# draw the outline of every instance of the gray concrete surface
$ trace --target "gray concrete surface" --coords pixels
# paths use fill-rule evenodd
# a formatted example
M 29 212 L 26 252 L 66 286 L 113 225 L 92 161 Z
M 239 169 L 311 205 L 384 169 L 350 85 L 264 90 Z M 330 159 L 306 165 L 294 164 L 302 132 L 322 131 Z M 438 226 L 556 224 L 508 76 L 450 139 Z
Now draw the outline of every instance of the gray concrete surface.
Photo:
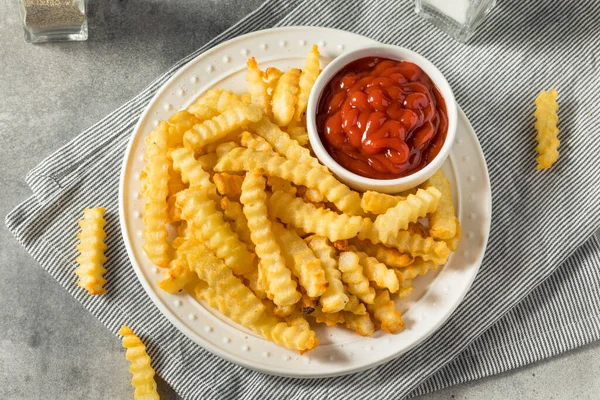
M 90 39 L 83 43 L 50 44 L 34 46 L 24 42 L 18 21 L 7 1 L 0 2 L 0 113 L 0 185 L 2 189 L 0 213 L 3 217 L 18 203 L 31 194 L 24 180 L 25 174 L 46 156 L 80 132 L 132 97 L 169 66 L 255 8 L 262 0 L 251 0 L 238 4 L 237 0 L 188 0 L 175 3 L 158 0 L 90 1 Z M 0 399 L 124 399 L 132 397 L 126 361 L 119 341 L 90 315 L 40 268 L 16 242 L 3 226 L 0 230 Z M 600 344 L 595 344 L 536 365 L 435 393 L 421 399 L 537 399 L 598 398 L 600 391 Z M 178 398 L 167 385 L 160 381 L 162 399 Z

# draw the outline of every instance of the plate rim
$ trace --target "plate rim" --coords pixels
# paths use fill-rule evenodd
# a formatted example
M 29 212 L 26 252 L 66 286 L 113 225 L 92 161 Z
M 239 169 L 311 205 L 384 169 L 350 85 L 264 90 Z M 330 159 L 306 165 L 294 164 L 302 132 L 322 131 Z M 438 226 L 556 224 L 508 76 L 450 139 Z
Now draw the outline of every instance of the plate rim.
M 350 374 L 371 369 L 388 362 L 415 348 L 432 335 L 452 316 L 471 288 L 478 274 L 487 249 L 490 233 L 492 217 L 492 194 L 488 168 L 481 144 L 471 123 L 460 106 L 457 107 L 459 116 L 467 122 L 474 135 L 474 141 L 483 161 L 486 189 L 489 194 L 486 206 L 489 211 L 489 217 L 485 219 L 485 225 L 482 233 L 484 239 L 478 256 L 474 263 L 474 271 L 472 278 L 463 292 L 449 309 L 447 313 L 432 326 L 427 334 L 423 335 L 401 351 L 359 366 L 353 366 L 329 374 L 325 373 L 313 374 L 300 372 L 293 375 L 259 363 L 251 363 L 244 359 L 235 357 L 230 353 L 212 344 L 180 321 L 180 317 L 171 311 L 158 296 L 150 285 L 142 271 L 133 252 L 130 235 L 125 218 L 125 197 L 124 193 L 127 167 L 131 158 L 131 151 L 135 140 L 154 103 L 170 87 L 171 83 L 187 72 L 187 66 L 200 57 L 207 57 L 234 43 L 265 34 L 271 34 L 283 31 L 288 32 L 295 30 L 325 32 L 332 32 L 359 37 L 377 43 L 377 41 L 362 35 L 340 29 L 315 27 L 291 26 L 265 29 L 252 32 L 232 38 L 217 45 L 198 55 L 187 62 L 160 87 L 145 107 L 136 124 L 128 141 L 120 171 L 119 184 L 119 217 L 120 229 L 129 260 L 138 280 L 158 310 L 174 327 L 195 343 L 204 349 L 230 362 L 252 370 L 271 375 L 303 379 L 325 378 Z

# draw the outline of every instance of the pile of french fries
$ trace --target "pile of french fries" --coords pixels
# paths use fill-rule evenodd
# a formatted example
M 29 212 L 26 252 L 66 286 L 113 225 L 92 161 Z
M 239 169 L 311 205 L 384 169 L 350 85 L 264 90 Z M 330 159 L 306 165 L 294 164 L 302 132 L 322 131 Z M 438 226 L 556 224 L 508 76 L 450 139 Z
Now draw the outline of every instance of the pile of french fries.
M 319 341 L 309 322 L 323 323 L 329 326 L 342 325 L 364 336 L 372 335 L 377 328 L 395 334 L 404 328 L 401 314 L 395 308 L 394 299 L 409 296 L 413 279 L 446 263 L 450 253 L 456 249 L 461 232 L 451 199 L 450 185 L 440 170 L 420 187 L 403 194 L 390 195 L 369 191 L 361 194 L 348 188 L 314 157 L 309 146 L 304 115 L 310 91 L 320 71 L 318 47 L 313 46 L 302 69 L 283 71 L 271 67 L 262 72 L 253 58 L 248 61 L 248 93 L 239 96 L 217 88 L 206 92 L 185 110 L 177 112 L 151 132 L 146 139 L 145 167 L 141 176 L 144 205 L 144 250 L 150 260 L 166 270 L 159 286 L 167 292 L 176 293 L 186 290 L 233 320 L 281 346 L 303 353 L 316 347 Z M 177 237 L 169 243 L 167 224 L 177 227 Z

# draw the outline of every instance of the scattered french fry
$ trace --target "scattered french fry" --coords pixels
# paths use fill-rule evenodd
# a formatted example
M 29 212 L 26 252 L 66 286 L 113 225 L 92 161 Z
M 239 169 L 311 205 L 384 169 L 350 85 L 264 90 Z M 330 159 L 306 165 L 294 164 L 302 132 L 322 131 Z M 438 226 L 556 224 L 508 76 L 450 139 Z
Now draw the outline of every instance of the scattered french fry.
M 103 229 L 106 223 L 104 216 L 105 208 L 99 208 L 84 209 L 84 218 L 78 222 L 82 230 L 77 236 L 80 241 L 76 248 L 81 254 L 75 259 L 79 266 L 75 271 L 79 279 L 77 285 L 87 290 L 91 295 L 97 295 L 104 294 L 107 290 L 103 287 L 106 281 L 103 275 L 106 271 L 103 265 L 107 259 L 104 253 L 107 246 L 104 242 L 106 235 Z

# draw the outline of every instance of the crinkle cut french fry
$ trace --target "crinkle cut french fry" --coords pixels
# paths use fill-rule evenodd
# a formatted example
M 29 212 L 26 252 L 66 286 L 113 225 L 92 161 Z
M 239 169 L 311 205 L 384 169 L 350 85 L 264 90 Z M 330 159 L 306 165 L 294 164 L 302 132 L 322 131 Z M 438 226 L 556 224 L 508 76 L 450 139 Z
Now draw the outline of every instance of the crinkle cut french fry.
M 294 310 L 291 315 L 286 318 L 286 322 L 291 326 L 297 326 L 303 329 L 310 329 L 310 325 L 305 316 L 305 315 L 300 312 L 296 310 Z
M 236 95 L 230 91 L 222 91 L 217 101 L 217 108 L 218 112 L 222 113 L 232 108 L 235 108 L 244 105 L 241 99 Z M 251 107 L 254 108 L 256 107 Z
M 359 257 L 361 266 L 363 267 L 363 272 L 369 281 L 374 282 L 378 287 L 387 289 L 392 293 L 398 292 L 399 287 L 399 282 L 394 270 L 386 268 L 386 265 L 380 262 L 375 258 L 369 256 L 365 253 L 354 250 Z
M 349 292 L 358 297 L 359 299 L 368 304 L 372 303 L 375 297 L 375 290 L 369 286 L 369 282 L 363 272 L 363 268 L 360 264 L 359 256 L 352 252 L 349 251 L 340 253 L 338 260 L 338 268 L 342 273 L 342 279 L 347 285 Z
M 425 187 L 432 186 L 438 189 L 441 193 L 441 197 L 438 205 L 436 209 L 428 215 L 429 225 L 429 234 L 432 238 L 447 240 L 453 238 L 456 234 L 456 224 L 455 209 L 453 204 L 450 183 L 440 168 L 434 175 L 425 182 Z
M 299 121 L 306 109 L 310 92 L 320 72 L 319 52 L 317 46 L 313 45 L 308 55 L 303 69 L 299 79 L 299 92 L 297 101 L 294 118 Z
M 390 298 L 390 293 L 386 290 L 378 291 L 373 304 L 366 305 L 368 309 L 373 316 L 375 320 L 379 322 L 381 326 L 381 329 L 389 333 L 394 334 L 399 332 L 404 329 L 404 325 L 401 314 L 400 312 L 396 311 L 394 303 Z
M 215 151 L 218 157 L 220 158 L 234 148 L 239 147 L 237 143 L 233 141 L 228 141 L 230 142 L 226 142 L 220 143 L 218 144 Z
M 396 295 L 397 299 L 404 299 L 411 295 L 414 289 L 412 285 L 412 281 L 407 281 L 402 284 L 402 285 Z
M 264 80 L 267 85 L 267 91 L 271 97 L 277 84 L 279 80 L 283 74 L 283 72 L 277 68 L 273 67 L 270 67 L 265 70 L 264 76 Z
M 87 290 L 90 294 L 95 295 L 104 294 L 107 290 L 102 286 L 107 282 L 103 275 L 106 271 L 103 265 L 106 260 L 104 253 L 107 246 L 104 242 L 106 235 L 103 229 L 106 223 L 104 216 L 105 209 L 101 207 L 84 210 L 84 217 L 78 223 L 81 228 L 81 232 L 77 236 L 80 242 L 77 246 L 77 250 L 81 253 L 75 260 L 79 265 L 75 272 L 79 279 L 77 285 Z
M 179 237 L 172 242 L 172 246 L 176 248 L 176 258 L 171 261 L 165 278 L 158 282 L 158 286 L 163 290 L 169 293 L 178 293 L 188 285 L 192 285 L 198 282 L 197 274 L 189 268 L 187 261 L 187 254 L 190 252 L 199 251 L 201 245 L 193 238 L 184 239 L 183 237 Z
M 264 79 L 264 73 L 260 70 L 254 57 L 251 57 L 247 62 L 247 66 L 248 68 L 246 76 L 246 81 L 249 83 L 248 88 L 251 98 L 253 104 L 260 108 L 265 115 L 270 114 L 270 97 L 268 93 L 268 86 Z
M 249 328 L 255 332 L 276 343 L 289 349 L 303 353 L 316 347 L 319 342 L 314 331 L 311 330 L 297 324 L 290 326 L 286 323 L 279 320 L 268 312 L 264 312 L 258 320 L 250 324 Z M 197 297 L 205 301 L 212 307 L 217 309 L 226 316 L 231 318 L 230 310 L 226 303 L 225 299 L 217 294 L 215 290 L 207 285 L 198 285 L 195 290 Z
M 345 292 L 341 277 L 341 273 L 337 267 L 337 263 L 335 259 L 335 250 L 330 244 L 326 238 L 321 236 L 314 235 L 305 239 L 314 254 L 321 260 L 321 264 L 324 271 L 328 286 L 325 292 L 320 298 L 320 302 L 322 306 L 322 311 L 326 313 L 334 313 L 343 310 L 349 300 Z
M 225 90 L 219 89 L 212 89 L 205 92 L 196 99 L 191 105 L 204 105 L 212 107 L 216 109 L 217 108 L 218 100 Z
M 182 215 L 186 221 L 190 222 L 195 237 L 202 242 L 220 258 L 224 260 L 226 265 L 234 271 L 237 275 L 242 275 L 252 269 L 252 264 L 253 254 L 248 251 L 246 247 L 223 219 L 223 214 L 217 210 L 215 202 L 209 198 L 207 192 L 201 188 L 197 187 L 190 187 L 178 195 L 177 202 L 182 211 Z
M 394 248 L 389 248 L 381 244 L 373 244 L 369 242 L 355 238 L 350 240 L 350 244 L 354 246 L 359 250 L 364 252 L 368 255 L 375 258 L 389 267 L 396 268 L 405 267 L 412 264 L 414 260 L 411 254 L 403 253 Z
M 147 163 L 153 156 L 166 153 L 168 147 L 168 143 L 167 139 L 169 134 L 169 124 L 165 121 L 160 121 L 159 125 L 145 138 L 145 143 L 146 151 L 144 155 L 144 159 Z
M 257 135 L 255 135 L 245 130 L 240 136 L 241 140 L 241 145 L 244 147 L 250 148 L 257 151 L 262 151 L 272 153 L 274 153 L 272 146 L 263 138 Z
M 322 195 L 318 190 L 314 189 L 308 188 L 305 193 L 303 197 L 307 202 L 317 203 L 321 203 L 325 200 L 324 199 Z
M 244 180 L 244 175 L 236 175 L 225 173 L 217 173 L 213 175 L 213 181 L 216 186 L 219 193 L 220 194 L 229 198 L 236 201 L 240 197 L 242 184 Z
M 223 297 L 229 309 L 229 315 L 232 320 L 247 327 L 258 320 L 265 310 L 263 303 L 249 288 L 245 286 L 241 280 L 233 274 L 232 270 L 226 266 L 224 262 L 207 249 L 202 252 L 193 252 L 188 254 L 188 266 L 195 271 L 200 279 L 207 282 L 209 286 L 214 289 L 219 296 Z
M 302 354 L 316 347 L 320 343 L 314 331 L 298 324 L 290 326 L 284 322 L 279 322 L 275 317 L 265 314 L 253 325 L 252 329 L 256 332 L 261 334 L 266 338 L 273 341 L 277 344 L 299 352 Z
M 323 312 L 320 308 L 316 308 L 313 313 L 309 315 L 314 318 L 317 323 L 323 323 L 330 327 L 335 326 L 339 324 L 345 323 L 344 312 L 340 311 L 336 312 L 328 313 Z
M 196 116 L 185 110 L 175 112 L 168 120 L 169 125 L 170 124 L 168 132 L 167 141 L 168 148 L 174 148 L 182 146 L 184 133 L 195 125 L 201 122 Z
M 533 116 L 536 118 L 535 128 L 537 132 L 536 139 L 538 143 L 536 149 L 538 155 L 536 158 L 537 164 L 536 168 L 537 170 L 550 168 L 553 163 L 556 162 L 559 156 L 558 147 L 560 143 L 558 136 L 559 131 L 557 127 L 558 119 L 558 105 L 557 100 L 558 92 L 554 89 L 541 92 L 535 100 L 536 109 Z
M 412 257 L 420 257 L 427 261 L 431 260 L 438 265 L 444 264 L 447 260 L 450 254 L 450 250 L 445 242 L 435 240 L 429 237 L 425 238 L 417 234 L 412 234 L 406 231 L 400 231 L 395 234 L 390 236 L 383 243 L 386 246 L 398 249 L 401 252 L 411 254 Z M 382 243 L 380 237 L 371 220 L 366 217 L 363 221 L 363 227 L 357 237 L 362 240 L 368 240 L 374 243 Z
M 185 147 L 191 150 L 196 150 L 215 142 L 225 137 L 230 133 L 249 123 L 258 121 L 262 116 L 261 112 L 256 106 L 240 104 L 225 111 L 211 119 L 195 125 L 184 134 L 183 141 Z
M 272 109 L 273 119 L 276 124 L 280 126 L 287 126 L 294 116 L 295 106 L 297 102 L 297 96 L 299 89 L 298 85 L 301 74 L 300 70 L 296 68 L 292 68 L 285 72 L 278 81 L 273 92 L 272 99 Z
M 275 306 L 274 311 L 275 316 L 283 318 L 290 316 L 296 309 L 296 305 L 287 305 L 283 306 Z
M 354 215 L 361 214 L 360 203 L 360 197 L 358 193 L 353 191 L 322 169 L 312 167 L 303 163 L 286 159 L 282 157 L 245 148 L 236 148 L 220 159 L 214 170 L 219 172 L 238 171 L 247 171 L 259 168 L 264 169 L 267 175 L 277 176 L 290 181 L 297 185 L 301 185 L 318 190 L 323 196 L 333 203 L 340 211 Z
M 199 121 L 204 121 L 209 120 L 215 117 L 220 114 L 216 108 L 216 104 L 215 102 L 214 107 L 210 105 L 206 104 L 193 104 L 188 107 L 187 111 L 191 114 L 195 116 Z
M 265 181 L 261 170 L 253 170 L 247 174 L 242 187 L 241 201 L 244 214 L 247 218 L 252 240 L 255 244 L 255 251 L 261 261 L 262 267 L 267 276 L 268 293 L 275 303 L 280 306 L 293 305 L 300 299 L 301 295 L 296 289 L 296 284 L 292 278 L 291 271 L 287 268 L 274 234 L 271 223 L 268 218 L 266 202 Z
M 458 219 L 459 218 L 455 218 L 456 230 L 454 237 L 451 238 L 447 240 L 445 240 L 445 242 L 450 250 L 451 251 L 456 251 L 461 237 L 461 232 L 460 223 Z
M 212 199 L 216 199 L 215 186 L 210 180 L 210 174 L 203 169 L 199 162 L 195 159 L 193 151 L 185 148 L 178 148 L 170 152 L 171 159 L 173 160 L 173 168 L 181 174 L 181 177 L 184 183 L 188 183 L 192 186 L 200 187 L 206 190 Z
M 248 222 L 246 217 L 243 213 L 242 206 L 239 202 L 229 200 L 227 197 L 221 198 L 221 205 L 225 218 L 230 221 L 233 229 L 237 234 L 241 241 L 245 243 L 250 251 L 254 251 L 255 246 L 251 239 L 251 235 L 248 226 Z
M 308 134 L 305 128 L 303 127 L 288 127 L 285 131 L 287 132 L 291 139 L 292 139 L 298 142 L 298 144 L 302 146 L 306 146 L 309 142 L 309 139 Z
M 395 206 L 387 210 L 384 214 L 380 214 L 376 219 L 374 223 L 382 241 L 386 241 L 389 236 L 400 230 L 407 230 L 409 222 L 416 222 L 419 218 L 424 217 L 429 213 L 433 212 L 437 207 L 442 194 L 434 187 L 428 187 L 426 190 L 419 189 L 416 195 L 409 195 L 406 200 L 400 202 Z
M 375 327 L 370 317 L 367 313 L 361 315 L 357 315 L 350 312 L 344 312 L 344 318 L 345 324 L 347 328 L 354 331 L 358 334 L 362 336 L 371 336 L 375 331 Z
M 401 201 L 405 200 L 405 198 L 401 196 L 391 195 L 374 191 L 367 191 L 362 194 L 361 206 L 364 211 L 374 214 L 381 214 L 385 213 L 388 209 L 393 207 L 397 205 Z
M 300 228 L 306 232 L 314 233 L 328 238 L 333 241 L 347 239 L 356 236 L 362 226 L 362 218 L 357 216 L 349 216 L 346 214 L 340 214 L 321 208 L 317 208 L 313 204 L 305 202 L 299 198 L 287 193 L 276 191 L 271 196 L 268 201 L 269 214 L 279 219 L 285 223 Z
M 158 285 L 163 291 L 174 294 L 178 293 L 182 290 L 189 284 L 198 280 L 196 274 L 190 271 L 184 256 L 181 256 L 181 258 L 177 258 L 171 262 L 165 278 L 158 282 Z
M 198 157 L 197 160 L 198 163 L 204 171 L 209 172 L 213 172 L 213 170 L 218 161 L 217 155 L 213 151 L 213 153 L 204 154 Z
M 344 311 L 349 312 L 356 315 L 363 315 L 367 313 L 365 305 L 362 303 L 360 301 L 356 296 L 352 294 L 346 293 L 349 299 L 344 308 Z
M 301 146 L 298 142 L 294 140 L 285 132 L 281 130 L 278 126 L 274 124 L 267 118 L 264 116 L 261 120 L 249 126 L 255 131 L 257 135 L 265 139 L 273 148 L 276 152 L 288 159 L 291 160 L 308 164 L 313 167 L 317 167 L 325 171 L 326 169 L 316 158 L 311 155 L 309 150 Z
M 278 191 L 284 192 L 293 195 L 297 194 L 297 189 L 288 181 L 284 179 L 280 178 L 276 176 L 269 176 L 267 179 L 267 184 L 273 192 Z
M 406 282 L 410 282 L 418 276 L 421 275 L 425 275 L 428 271 L 436 269 L 437 265 L 431 261 L 425 261 L 421 258 L 417 258 L 413 264 L 407 267 L 395 269 L 394 271 L 400 283 L 403 284 Z
M 126 350 L 126 357 L 130 364 L 130 371 L 132 375 L 132 379 L 131 383 L 134 388 L 134 399 L 139 400 L 159 400 L 159 396 L 156 383 L 154 379 L 155 372 L 151 365 L 151 360 L 146 351 L 146 347 L 128 326 L 123 325 L 118 332 L 123 338 L 122 343 Z
M 258 298 L 262 300 L 267 299 L 267 295 L 264 289 L 264 285 L 260 281 L 259 272 L 258 268 L 244 275 L 244 277 L 247 281 L 247 285 L 254 293 Z
M 286 263 L 297 278 L 301 286 L 305 289 L 308 296 L 313 297 L 318 297 L 322 295 L 327 288 L 327 282 L 321 262 L 314 254 L 303 239 L 294 230 L 289 230 L 281 224 L 277 222 L 273 222 L 272 227 L 277 240 L 280 245 L 282 254 Z
M 175 206 L 176 194 L 181 191 L 189 187 L 182 181 L 181 174 L 177 171 L 170 165 L 169 171 L 168 194 L 167 201 L 169 209 L 170 222 L 176 222 L 180 220 L 180 210 Z
M 169 246 L 166 240 L 168 234 L 166 226 L 169 220 L 167 197 L 168 196 L 169 168 L 170 162 L 167 155 L 166 130 L 153 131 L 150 136 L 155 136 L 147 142 L 147 153 L 151 155 L 144 169 L 146 177 L 144 181 L 145 190 L 143 191 L 144 209 L 144 228 L 142 235 L 144 241 L 143 248 L 149 259 L 159 267 L 167 268 L 169 261 Z

